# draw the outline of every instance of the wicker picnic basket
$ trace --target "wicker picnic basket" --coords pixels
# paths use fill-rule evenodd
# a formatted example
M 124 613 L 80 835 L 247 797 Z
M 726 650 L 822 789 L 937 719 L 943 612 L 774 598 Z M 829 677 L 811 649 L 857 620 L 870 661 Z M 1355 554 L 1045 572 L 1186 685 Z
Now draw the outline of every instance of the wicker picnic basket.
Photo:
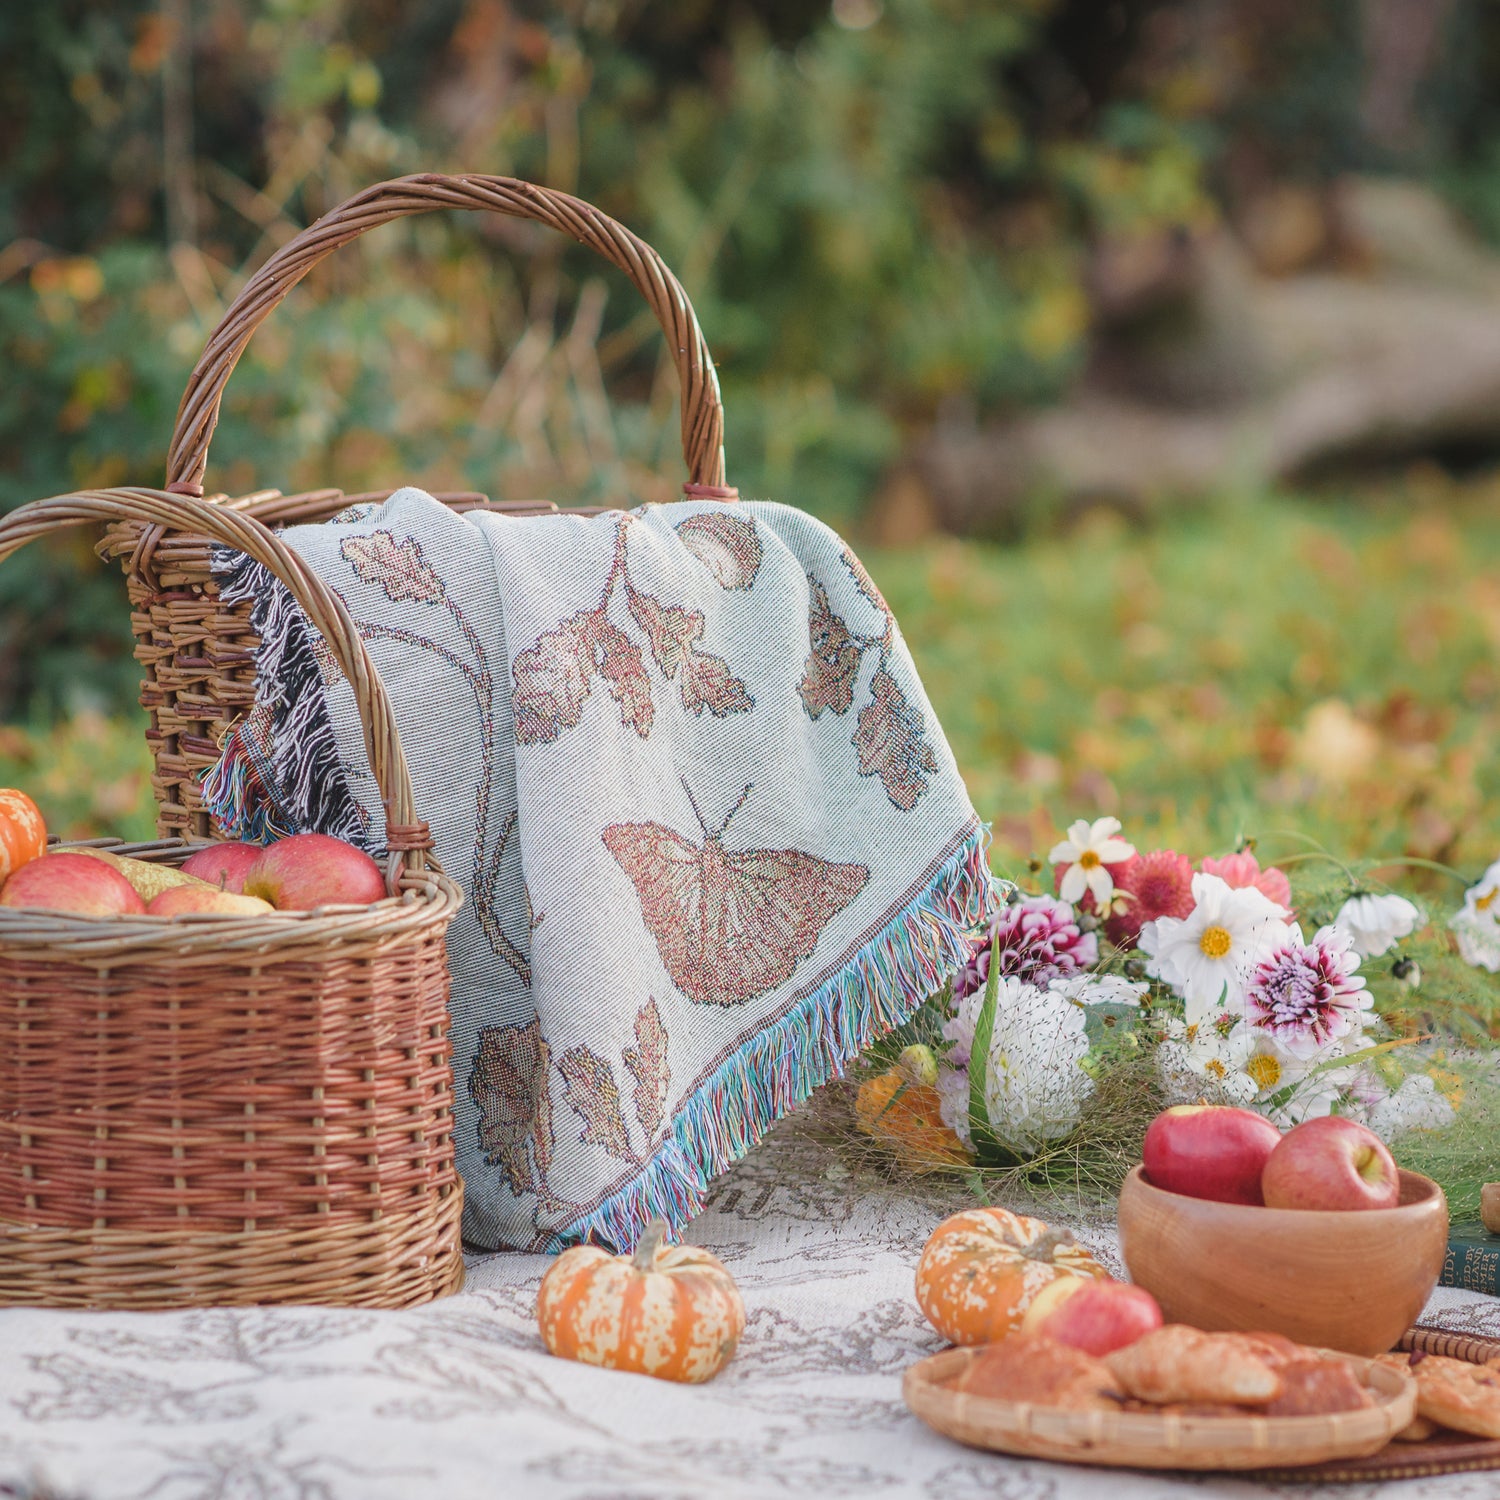
M 431 860 L 389 703 L 346 609 L 268 529 L 234 508 L 152 490 L 87 491 L 25 506 L 0 521 L 0 559 L 58 527 L 103 522 L 212 538 L 253 556 L 282 578 L 322 635 L 354 689 L 388 818 L 387 897 L 371 905 L 245 917 L 94 917 L 0 908 L 0 1304 L 145 1308 L 288 1302 L 398 1307 L 427 1301 L 462 1284 L 461 1185 L 454 1166 L 444 933 L 463 896 Z M 195 846 L 175 840 L 119 851 L 179 864 Z
M 657 253 L 636 235 L 580 199 L 518 180 L 492 176 L 421 174 L 371 186 L 333 210 L 286 244 L 248 281 L 208 340 L 182 400 L 170 449 L 166 490 L 202 497 L 208 449 L 228 379 L 256 329 L 307 273 L 336 248 L 390 220 L 446 209 L 484 210 L 542 223 L 582 243 L 625 272 L 660 322 L 681 380 L 681 440 L 688 476 L 683 492 L 690 498 L 733 501 L 737 491 L 724 485 L 723 414 L 715 369 L 687 294 Z M 216 837 L 202 800 L 201 777 L 218 757 L 224 734 L 253 703 L 256 637 L 249 623 L 249 603 L 230 608 L 220 604 L 206 535 L 164 535 L 161 528 L 126 520 L 110 528 L 100 551 L 121 561 L 126 574 L 138 657 L 144 668 L 142 703 L 149 713 L 159 831 L 165 836 Z M 234 498 L 215 493 L 212 504 L 249 512 L 269 526 L 325 521 L 354 501 L 383 499 L 388 492 L 353 495 L 328 489 L 288 496 L 272 490 Z M 513 515 L 555 511 L 551 503 L 492 502 L 479 493 L 437 495 L 457 511 L 480 507 Z

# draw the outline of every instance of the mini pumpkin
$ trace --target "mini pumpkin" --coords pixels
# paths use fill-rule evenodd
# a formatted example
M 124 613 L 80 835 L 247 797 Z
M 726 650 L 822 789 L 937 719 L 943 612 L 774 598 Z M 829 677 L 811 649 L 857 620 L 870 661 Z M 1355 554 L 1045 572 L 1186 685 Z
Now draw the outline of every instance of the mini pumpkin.
M 543 1278 L 537 1302 L 538 1325 L 547 1349 L 558 1357 L 694 1384 L 712 1378 L 733 1356 L 745 1325 L 744 1305 L 732 1274 L 712 1253 L 699 1247 L 663 1244 L 667 1226 L 658 1219 L 648 1227 L 632 1255 L 612 1255 L 598 1246 L 576 1246 L 562 1253 Z
M 931 1235 L 923 1251 L 916 1272 L 916 1296 L 924 1314 L 939 1332 L 955 1344 L 972 1345 L 999 1341 L 1017 1330 L 1027 1309 L 1041 1289 L 1062 1276 L 1110 1279 L 1109 1275 L 1067 1231 L 995 1206 L 961 1211 L 944 1220 Z
M 968 1164 L 973 1158 L 942 1118 L 940 1097 L 933 1087 L 913 1080 L 908 1069 L 899 1066 L 862 1083 L 855 1100 L 855 1117 L 858 1128 L 895 1156 L 908 1171 L 921 1172 Z
M 21 790 L 0 788 L 0 885 L 17 869 L 46 852 L 47 834 L 43 817 L 33 800 Z

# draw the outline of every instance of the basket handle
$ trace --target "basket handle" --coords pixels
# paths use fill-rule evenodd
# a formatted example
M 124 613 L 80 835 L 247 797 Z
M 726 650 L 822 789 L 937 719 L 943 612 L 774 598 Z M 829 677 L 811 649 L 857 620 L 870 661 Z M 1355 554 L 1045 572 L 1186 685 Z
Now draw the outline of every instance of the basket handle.
M 372 228 L 395 219 L 450 208 L 480 210 L 541 222 L 579 241 L 625 272 L 651 308 L 663 330 L 681 379 L 681 440 L 689 478 L 684 488 L 690 498 L 734 500 L 736 492 L 725 485 L 722 406 L 715 368 L 686 292 L 655 250 L 629 230 L 579 198 L 516 179 L 478 174 L 457 176 L 428 173 L 382 182 L 355 195 L 291 239 L 249 279 L 216 327 L 190 377 L 177 417 L 168 460 L 166 490 L 201 497 L 208 449 L 227 381 L 255 330 L 304 275 L 334 250 Z
M 276 535 L 246 512 L 187 496 L 146 489 L 120 488 L 80 491 L 23 505 L 0 519 L 0 562 L 36 538 L 66 526 L 127 520 L 211 537 L 256 559 L 281 580 L 325 640 L 355 693 L 369 760 L 386 811 L 389 858 L 386 871 L 387 889 L 395 896 L 403 868 L 415 872 L 434 864 L 426 856 L 432 845 L 428 826 L 415 815 L 411 781 L 389 700 L 346 605 Z

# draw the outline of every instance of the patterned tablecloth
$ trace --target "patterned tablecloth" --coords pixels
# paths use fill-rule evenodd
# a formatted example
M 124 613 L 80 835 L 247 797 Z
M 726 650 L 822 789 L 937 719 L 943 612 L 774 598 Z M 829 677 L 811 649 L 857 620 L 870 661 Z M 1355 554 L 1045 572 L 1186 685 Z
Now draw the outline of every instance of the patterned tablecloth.
M 0 1311 L 0 1493 L 113 1500 L 452 1500 L 563 1497 L 573 1500 L 733 1500 L 749 1496 L 950 1500 L 1146 1500 L 1197 1492 L 1218 1495 L 1495 1497 L 1500 1473 L 1401 1484 L 1312 1487 L 1072 1468 L 971 1452 L 929 1431 L 903 1408 L 899 1378 L 907 1365 L 942 1345 L 914 1305 L 911 1270 L 931 1226 L 962 1200 L 953 1186 L 894 1188 L 852 1174 L 789 1121 L 722 1181 L 688 1237 L 720 1254 L 741 1282 L 750 1318 L 738 1358 L 708 1387 L 690 1388 L 563 1363 L 542 1351 L 531 1313 L 545 1257 L 504 1254 L 473 1258 L 463 1294 L 411 1313 L 373 1313 L 301 1308 L 130 1315 Z M 1500 1335 L 1500 1301 L 1440 1290 L 1426 1320 Z M 1075 1230 L 1107 1262 L 1118 1264 L 1111 1227 L 1080 1221 Z

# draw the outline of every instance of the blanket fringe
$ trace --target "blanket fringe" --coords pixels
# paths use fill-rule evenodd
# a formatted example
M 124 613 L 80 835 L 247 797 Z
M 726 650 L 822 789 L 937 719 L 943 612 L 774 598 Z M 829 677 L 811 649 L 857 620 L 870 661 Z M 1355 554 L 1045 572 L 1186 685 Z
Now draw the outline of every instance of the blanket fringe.
M 369 836 L 342 769 L 310 622 L 285 585 L 261 563 L 228 547 L 214 547 L 210 559 L 226 607 L 250 601 L 250 623 L 260 642 L 256 652 L 256 709 L 225 736 L 219 760 L 203 779 L 204 804 L 212 819 L 229 837 L 262 843 L 301 830 L 315 830 L 367 848 Z
M 905 1021 L 926 998 L 941 988 L 969 959 L 972 931 L 987 922 L 998 892 L 986 858 L 988 828 L 978 827 L 946 862 L 921 893 L 835 975 L 720 1066 L 679 1108 L 672 1128 L 639 1177 L 587 1215 L 544 1239 L 535 1248 L 556 1251 L 578 1242 L 599 1242 L 628 1252 L 652 1218 L 664 1219 L 675 1236 L 704 1206 L 709 1183 L 757 1143 L 772 1124 L 826 1082 L 841 1075 L 876 1039 Z

